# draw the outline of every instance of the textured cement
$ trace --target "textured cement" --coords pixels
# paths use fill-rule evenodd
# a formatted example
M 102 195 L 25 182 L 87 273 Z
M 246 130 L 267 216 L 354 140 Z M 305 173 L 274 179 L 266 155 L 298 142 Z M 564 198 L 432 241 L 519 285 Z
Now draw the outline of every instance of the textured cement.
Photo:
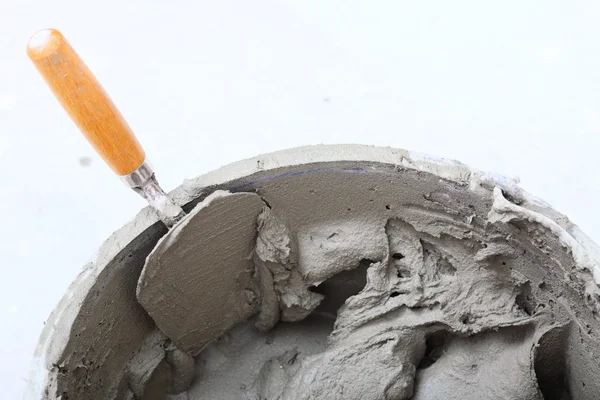
M 184 330 L 198 329 L 185 345 L 181 338 L 167 334 L 167 312 L 146 313 L 136 300 L 136 287 L 146 256 L 152 252 L 157 257 L 178 250 L 176 240 L 167 247 L 154 246 L 167 232 L 147 208 L 100 249 L 97 261 L 87 266 L 54 313 L 42 335 L 34 363 L 32 398 L 138 398 L 152 384 L 156 392 L 180 393 L 177 398 L 216 398 L 208 394 L 230 393 L 238 398 L 310 399 L 494 398 L 558 398 L 591 399 L 600 391 L 598 355 L 598 248 L 567 219 L 505 178 L 475 171 L 461 164 L 396 150 L 357 146 L 316 146 L 276 153 L 237 163 L 188 182 L 171 194 L 177 203 L 198 217 L 216 198 L 230 200 L 235 196 L 219 194 L 200 202 L 217 189 L 253 193 L 246 213 L 238 212 L 253 222 L 246 257 L 230 265 L 244 284 L 228 286 L 222 300 L 252 306 L 233 316 L 221 312 L 192 314 Z M 205 284 L 179 294 L 200 310 L 215 294 L 203 297 Z M 190 363 L 179 347 L 198 355 L 193 386 L 181 395 L 182 387 L 189 386 Z M 228 379 L 218 379 L 219 365 L 237 365 Z M 234 282 L 231 271 L 224 270 L 218 285 Z M 159 360 L 146 370 L 135 367 L 145 358 Z M 194 236 L 220 227 L 197 224 Z M 235 340 L 237 331 L 250 331 L 253 339 Z M 229 257 L 226 244 L 214 257 Z M 177 267 L 199 268 L 188 261 Z M 219 326 L 203 332 L 207 324 Z M 243 359 L 254 365 L 245 369 Z M 316 317 L 322 322 L 306 324 Z

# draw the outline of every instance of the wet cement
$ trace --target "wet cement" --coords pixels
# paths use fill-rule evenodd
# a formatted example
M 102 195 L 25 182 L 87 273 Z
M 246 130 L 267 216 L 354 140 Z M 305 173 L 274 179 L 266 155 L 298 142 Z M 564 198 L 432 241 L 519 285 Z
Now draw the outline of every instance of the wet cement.
M 214 306 L 199 318 L 186 318 L 186 330 L 166 335 L 182 348 L 200 356 L 195 386 L 187 393 L 194 399 L 227 397 L 233 399 L 468 399 L 497 398 L 544 399 L 544 392 L 557 390 L 539 385 L 535 365 L 545 365 L 543 373 L 568 379 L 565 363 L 553 365 L 546 358 L 564 350 L 542 353 L 537 350 L 542 333 L 562 328 L 558 337 L 565 343 L 578 325 L 571 302 L 588 298 L 587 314 L 595 311 L 597 290 L 589 263 L 552 219 L 518 205 L 519 201 L 496 186 L 484 199 L 451 184 L 422 192 L 416 203 L 385 198 L 409 184 L 401 179 L 389 190 L 383 174 L 364 190 L 369 198 L 343 196 L 337 188 L 345 183 L 359 188 L 362 175 L 333 170 L 314 179 L 296 178 L 283 199 L 255 194 L 246 215 L 256 215 L 256 203 L 263 206 L 253 223 L 254 251 L 243 260 L 253 260 L 252 277 L 236 290 L 221 291 L 218 299 L 237 299 L 232 309 L 250 308 L 254 301 L 243 294 L 251 290 L 258 298 L 254 331 L 247 323 L 228 334 L 204 334 L 191 344 L 190 339 L 211 321 L 227 320 L 225 310 Z M 167 298 L 186 298 L 183 310 L 205 310 L 200 293 L 215 297 L 214 282 L 192 279 L 202 265 L 198 260 L 168 261 L 160 244 L 147 261 L 137 295 L 145 307 L 148 297 L 139 297 L 145 287 L 160 286 L 162 294 L 147 310 L 164 332 L 173 332 L 173 326 L 162 321 L 172 316 Z M 228 237 L 235 238 L 241 228 L 231 232 L 197 223 L 193 238 L 208 233 L 209 241 L 194 248 L 201 254 L 220 255 L 227 260 L 230 252 Z M 213 275 L 230 266 L 221 278 L 233 283 L 250 269 L 214 259 Z M 164 238 L 173 247 L 192 248 L 188 236 L 176 231 Z M 329 332 L 324 325 L 304 320 L 315 313 L 334 321 Z M 426 189 L 427 176 L 414 176 L 413 180 Z M 225 205 L 235 195 L 219 194 Z M 177 287 L 184 282 L 194 282 L 183 292 Z M 566 382 L 562 388 L 564 398 L 571 396 Z M 168 289 L 164 279 L 175 283 L 176 290 Z M 268 337 L 283 337 L 273 346 Z M 279 322 L 296 323 L 279 328 Z M 344 280 L 342 274 L 351 274 L 352 278 Z M 205 346 L 217 338 L 218 344 Z M 232 201 L 236 215 L 241 213 Z
M 312 147 L 246 161 L 186 183 L 173 196 L 193 217 L 169 234 L 147 210 L 110 239 L 70 289 L 45 328 L 38 351 L 45 373 L 31 382 L 45 382 L 44 398 L 175 399 L 231 398 L 306 399 L 498 398 L 593 399 L 600 390 L 598 250 L 568 219 L 506 179 L 474 171 L 458 163 L 430 159 L 399 150 L 336 145 L 330 148 Z M 206 196 L 219 188 L 240 194 L 245 200 L 232 209 L 225 204 L 238 197 L 222 193 Z M 144 299 L 143 288 L 161 288 Z M 177 240 L 183 232 L 199 240 Z M 187 315 L 167 324 L 177 312 Z M 197 356 L 195 365 L 182 349 Z M 168 254 L 183 256 L 165 263 Z

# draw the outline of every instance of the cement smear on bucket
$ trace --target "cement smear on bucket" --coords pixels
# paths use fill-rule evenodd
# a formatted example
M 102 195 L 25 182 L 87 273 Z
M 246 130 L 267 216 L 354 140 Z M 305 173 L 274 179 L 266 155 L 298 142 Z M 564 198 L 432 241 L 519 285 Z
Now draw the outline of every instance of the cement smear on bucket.
M 333 181 L 327 190 L 323 182 L 344 172 L 323 173 L 318 179 L 296 180 L 289 192 L 314 194 L 314 204 L 298 202 L 298 197 L 285 207 L 276 206 L 281 199 L 264 198 L 265 205 L 256 222 L 256 236 L 253 256 L 255 287 L 259 286 L 259 309 L 254 325 L 267 335 L 260 335 L 247 324 L 237 328 L 206 349 L 205 344 L 217 337 L 200 337 L 197 345 L 188 341 L 213 318 L 218 322 L 224 314 L 217 306 L 212 318 L 187 319 L 188 331 L 169 337 L 185 350 L 202 348 L 195 387 L 188 392 L 191 399 L 239 398 L 256 400 L 329 399 L 540 399 L 564 389 L 567 376 L 564 347 L 543 348 L 538 344 L 545 333 L 554 332 L 557 340 L 565 344 L 575 328 L 578 311 L 570 307 L 582 293 L 589 301 L 588 311 L 596 310 L 597 292 L 587 258 L 578 259 L 577 249 L 570 248 L 557 224 L 542 215 L 517 205 L 518 201 L 496 186 L 488 198 L 466 195 L 450 185 L 421 193 L 419 203 L 380 202 L 388 190 L 372 182 L 371 199 L 341 197 Z M 150 257 L 139 285 L 147 284 L 146 271 L 180 271 L 177 288 L 197 273 L 198 260 L 189 260 L 177 265 L 161 265 L 162 269 L 149 263 L 157 254 Z M 207 233 L 213 239 L 204 254 L 229 253 L 228 241 L 213 235 L 214 228 L 199 223 L 197 235 Z M 182 297 L 212 292 L 199 281 L 194 292 L 165 290 Z M 168 307 L 150 312 L 157 323 L 169 314 Z M 541 384 L 535 366 L 545 365 L 541 374 L 558 377 Z M 237 297 L 248 308 L 241 286 L 239 295 L 221 293 L 223 299 Z M 164 240 L 177 247 L 177 234 Z M 228 271 L 230 281 L 238 281 L 238 274 Z M 330 320 L 330 327 L 316 316 Z M 313 215 L 329 212 L 323 219 Z M 411 186 L 396 182 L 397 188 Z M 291 323 L 278 328 L 279 321 Z M 558 357 L 563 363 L 549 362 Z M 234 198 L 223 193 L 221 199 Z
M 237 197 L 219 193 L 205 197 L 219 189 L 245 194 L 252 205 L 246 213 L 237 207 L 235 220 L 252 215 L 250 231 L 245 224 L 230 232 L 218 223 L 187 222 L 186 229 L 201 239 L 206 234 L 211 240 L 178 242 L 177 232 L 166 234 L 151 251 L 160 234 L 147 228 L 155 221 L 141 216 L 132 224 L 133 232 L 118 233 L 111 245 L 107 264 L 97 262 L 85 286 L 50 321 L 55 332 L 46 333 L 39 344 L 47 366 L 46 398 L 164 399 L 314 399 L 594 399 L 600 391 L 599 281 L 597 248 L 567 219 L 508 180 L 484 174 L 457 163 L 417 156 L 406 151 L 355 146 L 317 146 L 269 155 L 237 164 L 186 184 L 174 196 L 180 205 L 201 197 L 197 210 L 226 210 L 225 203 Z M 158 277 L 182 307 L 160 306 L 160 290 L 146 300 L 156 305 L 145 319 L 135 293 L 135 279 L 141 275 L 138 291 L 151 276 Z M 185 256 L 171 264 L 150 265 L 151 260 L 165 260 L 163 250 L 190 256 L 194 244 L 205 246 L 211 260 L 211 281 L 198 278 L 203 259 Z M 240 318 L 234 320 L 218 305 L 207 307 L 201 294 L 213 292 L 222 286 L 223 305 L 235 299 Z M 184 338 L 160 326 L 175 312 L 186 312 Z M 247 252 L 236 245 L 243 230 L 250 242 Z M 182 350 L 196 356 L 196 375 L 191 387 L 191 360 Z M 235 250 L 241 254 L 233 265 L 230 258 Z M 141 273 L 141 264 L 149 252 L 148 262 Z M 74 379 L 71 374 L 78 371 L 84 378 Z M 223 335 L 223 326 L 235 326 Z M 135 311 L 141 321 L 128 317 Z

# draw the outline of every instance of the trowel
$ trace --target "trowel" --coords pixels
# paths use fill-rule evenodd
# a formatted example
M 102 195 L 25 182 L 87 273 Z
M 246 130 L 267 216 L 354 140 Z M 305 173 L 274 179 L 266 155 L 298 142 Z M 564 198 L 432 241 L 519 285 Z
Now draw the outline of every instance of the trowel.
M 256 219 L 265 205 L 258 195 L 251 193 L 216 192 L 200 203 L 186 216 L 180 205 L 175 204 L 159 185 L 142 147 L 126 121 L 90 70 L 61 33 L 53 29 L 45 29 L 32 36 L 27 47 L 28 55 L 60 103 L 98 153 L 123 182 L 147 200 L 170 230 L 160 241 L 148 257 L 138 285 L 137 299 L 154 320 L 159 328 L 183 350 L 196 355 L 213 338 L 219 337 L 241 319 L 246 319 L 257 311 L 257 298 L 251 277 L 252 265 L 251 256 L 256 230 Z M 214 315 L 222 316 L 218 324 L 207 325 L 205 321 L 215 320 Z

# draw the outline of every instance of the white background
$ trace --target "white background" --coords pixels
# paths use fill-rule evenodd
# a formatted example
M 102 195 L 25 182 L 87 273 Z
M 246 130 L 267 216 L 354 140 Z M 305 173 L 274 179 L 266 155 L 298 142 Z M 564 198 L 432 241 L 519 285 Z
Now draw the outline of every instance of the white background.
M 30 358 L 45 320 L 73 278 L 107 236 L 135 215 L 145 202 L 126 189 L 93 152 L 49 92 L 24 52 L 29 35 L 44 27 L 60 28 L 98 77 L 139 136 L 166 190 L 171 190 L 185 179 L 243 158 L 300 145 L 324 143 L 358 143 L 405 148 L 461 161 L 478 168 L 521 177 L 523 187 L 544 199 L 577 222 L 595 241 L 600 241 L 598 157 L 600 138 L 600 2 L 596 1 L 461 1 L 309 1 L 101 0 L 0 0 L 0 168 L 2 191 L 0 203 L 0 399 L 18 399 L 27 383 Z

